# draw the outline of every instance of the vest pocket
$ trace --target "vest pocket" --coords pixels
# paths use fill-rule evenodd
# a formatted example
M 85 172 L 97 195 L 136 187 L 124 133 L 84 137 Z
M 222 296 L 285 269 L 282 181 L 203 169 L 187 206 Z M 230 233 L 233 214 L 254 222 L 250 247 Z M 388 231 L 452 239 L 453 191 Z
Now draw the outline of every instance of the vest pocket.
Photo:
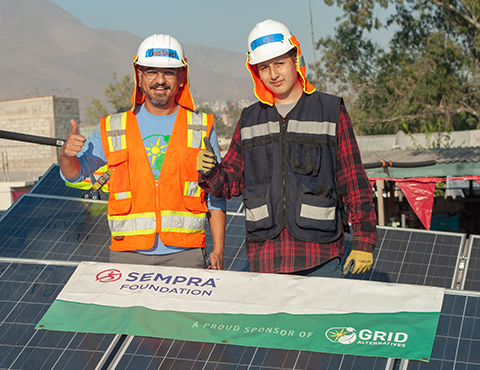
M 270 191 L 268 190 L 265 197 L 253 198 L 248 199 L 248 192 L 244 190 L 244 198 L 243 200 L 245 208 L 246 226 L 246 230 L 249 232 L 253 232 L 261 230 L 268 230 L 274 226 L 274 222 L 271 208 L 269 203 Z
M 299 202 L 297 202 L 296 217 L 296 222 L 299 227 L 306 229 L 313 229 L 332 232 L 336 230 L 337 224 L 337 213 L 336 200 L 332 199 L 329 192 L 316 192 L 317 196 L 303 184 L 300 184 Z
M 272 175 L 272 165 L 273 161 L 272 154 L 272 145 L 263 145 L 259 146 L 255 146 L 244 151 L 244 155 L 245 167 L 249 169 L 243 173 L 246 178 L 247 184 L 255 184 L 264 183 L 271 179 Z
M 110 194 L 108 205 L 108 214 L 113 215 L 128 214 L 132 205 L 130 178 L 128 164 L 128 151 L 124 149 L 116 151 L 110 153 L 108 160 L 108 165 L 111 173 L 109 182 Z
M 294 171 L 301 175 L 317 176 L 319 171 L 322 152 L 320 145 L 308 143 L 303 143 L 299 142 L 294 144 Z

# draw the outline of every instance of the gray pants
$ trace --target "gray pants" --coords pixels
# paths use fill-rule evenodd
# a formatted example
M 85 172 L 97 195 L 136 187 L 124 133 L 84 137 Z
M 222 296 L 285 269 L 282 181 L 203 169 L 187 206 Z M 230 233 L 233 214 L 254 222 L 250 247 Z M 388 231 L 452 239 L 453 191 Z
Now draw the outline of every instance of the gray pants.
M 147 255 L 135 252 L 118 252 L 110 250 L 110 262 L 113 263 L 137 264 L 144 265 L 169 266 L 177 267 L 200 268 L 205 268 L 206 260 L 206 255 L 205 248 L 192 248 L 180 252 L 164 255 Z

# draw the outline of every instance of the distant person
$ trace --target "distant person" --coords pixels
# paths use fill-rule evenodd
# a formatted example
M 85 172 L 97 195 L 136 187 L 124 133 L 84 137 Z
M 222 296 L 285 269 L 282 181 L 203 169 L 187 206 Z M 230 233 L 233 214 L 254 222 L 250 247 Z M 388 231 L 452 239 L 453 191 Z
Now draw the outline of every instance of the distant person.
M 354 273 L 361 273 L 371 268 L 373 261 L 372 252 L 377 242 L 376 219 L 372 201 L 372 190 L 364 169 L 350 119 L 342 98 L 318 92 L 306 79 L 304 62 L 299 43 L 284 24 L 271 20 L 267 20 L 257 24 L 248 37 L 248 56 L 247 65 L 254 82 L 254 91 L 260 101 L 243 110 L 228 151 L 220 165 L 215 156 L 207 151 L 199 152 L 200 187 L 212 194 L 229 198 L 242 195 L 245 207 L 247 248 L 251 271 L 270 273 L 290 273 L 307 276 L 342 277 L 341 261 L 344 248 L 344 229 L 349 228 L 343 205 L 348 207 L 354 232 L 352 248 L 344 266 Z
M 79 134 L 76 121 L 71 121 L 72 130 L 61 150 L 59 161 L 62 177 L 68 182 L 78 182 L 106 163 L 110 174 L 109 185 L 108 220 L 112 235 L 110 261 L 114 263 L 124 263 L 204 268 L 206 259 L 205 248 L 206 219 L 209 220 L 214 243 L 213 250 L 209 257 L 210 269 L 223 269 L 223 263 L 226 201 L 208 195 L 198 187 L 198 175 L 196 169 L 197 154 L 204 147 L 203 138 L 208 136 L 219 161 L 220 156 L 216 133 L 213 127 L 213 116 L 195 112 L 195 106 L 189 89 L 188 66 L 182 46 L 176 39 L 168 35 L 152 35 L 141 42 L 133 64 L 136 82 L 132 100 L 134 107 L 130 110 L 102 118 L 92 135 L 86 138 Z

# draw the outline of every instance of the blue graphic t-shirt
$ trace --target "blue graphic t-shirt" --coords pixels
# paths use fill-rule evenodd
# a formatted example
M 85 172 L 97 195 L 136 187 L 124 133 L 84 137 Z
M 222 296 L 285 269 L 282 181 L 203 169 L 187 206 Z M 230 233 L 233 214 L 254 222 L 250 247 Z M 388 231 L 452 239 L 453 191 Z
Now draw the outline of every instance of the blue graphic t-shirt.
M 154 178 L 158 180 L 178 110 L 174 114 L 166 116 L 157 116 L 150 113 L 142 106 L 137 108 L 136 116 L 147 155 Z M 60 171 L 61 176 L 64 180 L 72 183 L 82 181 L 97 169 L 107 163 L 101 140 L 100 126 L 98 125 L 92 134 L 88 137 L 82 150 L 77 156 L 81 164 L 81 169 L 75 178 L 69 179 L 64 177 Z M 165 246 L 160 240 L 157 233 L 154 246 L 148 250 L 136 251 L 143 254 L 169 254 L 184 250 L 185 248 L 170 246 Z M 226 210 L 226 200 L 217 198 L 211 195 L 206 194 L 207 205 L 210 210 Z M 216 134 L 213 128 L 210 136 L 210 140 L 218 161 L 220 162 L 221 158 Z
M 137 114 L 137 120 L 146 124 L 139 125 L 142 138 L 153 174 L 155 179 L 158 180 L 165 156 L 165 155 L 175 121 L 177 113 L 166 116 L 156 116 L 151 114 L 142 106 Z M 157 117 L 161 117 L 160 121 Z

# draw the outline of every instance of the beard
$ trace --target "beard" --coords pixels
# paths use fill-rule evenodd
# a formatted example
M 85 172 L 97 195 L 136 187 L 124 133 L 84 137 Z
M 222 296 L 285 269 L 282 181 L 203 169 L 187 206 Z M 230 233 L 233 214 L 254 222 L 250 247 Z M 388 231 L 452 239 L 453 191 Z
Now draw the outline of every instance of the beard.
M 146 97 L 152 105 L 158 108 L 159 108 L 163 107 L 169 103 L 170 99 L 174 98 L 174 95 L 170 94 L 171 90 L 170 86 L 166 85 L 155 84 L 144 91 L 143 91 Z M 155 90 L 155 89 L 159 87 L 162 86 L 166 88 L 165 93 L 158 94 Z

